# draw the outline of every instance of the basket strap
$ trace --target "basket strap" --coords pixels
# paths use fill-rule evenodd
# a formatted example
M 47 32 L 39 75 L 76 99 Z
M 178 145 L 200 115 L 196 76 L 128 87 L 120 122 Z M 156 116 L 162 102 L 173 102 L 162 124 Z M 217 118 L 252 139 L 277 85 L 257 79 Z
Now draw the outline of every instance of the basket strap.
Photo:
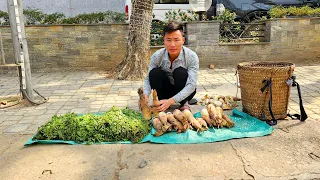
M 270 96 L 269 100 L 268 105 L 269 112 L 272 118 L 273 119 L 269 121 L 267 120 L 266 122 L 268 125 L 273 126 L 277 124 L 277 121 L 274 116 L 272 109 L 272 78 L 269 79 L 271 80 L 267 79 L 263 80 L 264 85 L 265 84 L 260 90 L 262 93 L 268 88 L 269 88 Z
M 296 81 L 296 76 L 292 76 L 292 87 L 297 87 L 299 99 L 300 113 L 301 114 L 287 114 L 291 119 L 296 120 L 305 121 L 308 117 L 303 106 L 302 98 L 301 93 L 300 86 Z
M 238 71 L 237 69 L 235 73 L 236 79 L 236 86 L 237 90 L 236 88 L 236 93 L 235 97 L 238 98 L 238 93 L 240 88 L 239 81 L 239 76 Z
M 296 120 L 305 121 L 308 117 L 303 106 L 301 93 L 300 86 L 295 80 L 297 78 L 294 76 L 292 76 L 292 85 L 293 87 L 297 87 L 299 99 L 300 113 L 301 114 L 287 114 L 287 116 L 288 116 L 294 120 Z M 262 92 L 263 92 L 268 88 L 269 88 L 270 94 L 268 105 L 269 112 L 272 118 L 272 120 L 265 122 L 271 126 L 273 126 L 277 124 L 277 120 L 276 120 L 272 111 L 272 80 L 270 77 L 270 80 L 268 79 L 263 80 L 264 85 L 265 84 L 260 90 Z

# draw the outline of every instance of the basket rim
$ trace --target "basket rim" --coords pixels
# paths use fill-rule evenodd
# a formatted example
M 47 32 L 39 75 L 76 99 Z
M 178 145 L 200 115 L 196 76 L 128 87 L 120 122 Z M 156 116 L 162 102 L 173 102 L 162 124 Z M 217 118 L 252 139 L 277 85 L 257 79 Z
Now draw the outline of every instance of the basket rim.
M 271 69 L 277 68 L 281 69 L 285 68 L 285 69 L 289 67 L 294 69 L 295 65 L 295 64 L 288 62 L 269 61 L 250 61 L 248 62 L 244 62 L 240 63 L 237 65 L 237 69 L 261 69 L 266 69 L 273 68 Z

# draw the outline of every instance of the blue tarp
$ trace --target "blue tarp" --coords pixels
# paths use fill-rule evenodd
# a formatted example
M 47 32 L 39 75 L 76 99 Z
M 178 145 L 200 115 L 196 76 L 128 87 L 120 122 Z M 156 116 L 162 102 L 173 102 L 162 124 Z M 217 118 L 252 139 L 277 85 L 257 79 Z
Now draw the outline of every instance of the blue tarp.
M 152 128 L 150 133 L 141 141 L 141 143 L 148 142 L 152 143 L 175 144 L 184 144 L 205 143 L 221 141 L 238 138 L 254 137 L 264 136 L 270 134 L 275 129 L 264 122 L 257 119 L 251 116 L 236 109 L 234 109 L 230 118 L 235 122 L 235 126 L 232 128 L 219 128 L 221 129 L 213 128 L 209 128 L 209 130 L 201 133 L 192 130 L 188 130 L 184 133 L 177 134 L 177 131 L 168 132 L 158 137 L 152 136 L 155 132 L 155 128 Z M 86 142 L 78 143 L 73 141 L 53 140 L 33 140 L 32 136 L 25 145 L 26 146 L 33 144 L 57 144 L 59 143 L 75 145 L 76 144 L 87 144 Z M 100 144 L 112 144 L 117 143 L 128 144 L 132 143 L 129 140 L 124 142 L 103 142 Z M 200 117 L 201 115 L 199 111 L 198 113 L 194 114 L 195 117 Z

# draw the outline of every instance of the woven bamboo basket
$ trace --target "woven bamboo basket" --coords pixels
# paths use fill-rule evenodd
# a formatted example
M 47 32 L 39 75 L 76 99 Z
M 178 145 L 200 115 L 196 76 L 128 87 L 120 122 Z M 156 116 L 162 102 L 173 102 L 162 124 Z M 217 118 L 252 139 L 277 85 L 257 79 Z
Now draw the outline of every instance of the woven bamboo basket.
M 274 115 L 275 119 L 284 119 L 287 115 L 288 103 L 290 92 L 291 86 L 288 85 L 287 82 L 292 76 L 294 68 L 294 64 L 285 62 L 243 62 L 245 63 L 240 63 L 237 67 L 239 78 L 243 111 L 259 119 L 264 120 L 273 120 L 269 112 L 269 108 L 268 103 L 270 98 L 270 94 L 269 90 L 262 93 L 260 89 L 264 86 L 263 80 L 268 79 L 272 81 L 272 111 Z

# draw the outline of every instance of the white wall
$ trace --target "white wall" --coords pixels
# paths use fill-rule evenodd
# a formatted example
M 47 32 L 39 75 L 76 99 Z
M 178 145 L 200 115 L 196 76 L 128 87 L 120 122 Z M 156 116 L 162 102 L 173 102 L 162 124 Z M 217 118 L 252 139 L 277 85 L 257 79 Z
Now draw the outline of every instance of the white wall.
M 23 0 L 23 8 L 39 9 L 43 12 L 48 14 L 58 12 L 70 17 L 75 16 L 79 14 L 85 13 L 100 12 L 104 12 L 110 10 L 117 12 L 125 12 L 125 0 Z M 0 0 L 0 10 L 7 12 L 7 0 Z

